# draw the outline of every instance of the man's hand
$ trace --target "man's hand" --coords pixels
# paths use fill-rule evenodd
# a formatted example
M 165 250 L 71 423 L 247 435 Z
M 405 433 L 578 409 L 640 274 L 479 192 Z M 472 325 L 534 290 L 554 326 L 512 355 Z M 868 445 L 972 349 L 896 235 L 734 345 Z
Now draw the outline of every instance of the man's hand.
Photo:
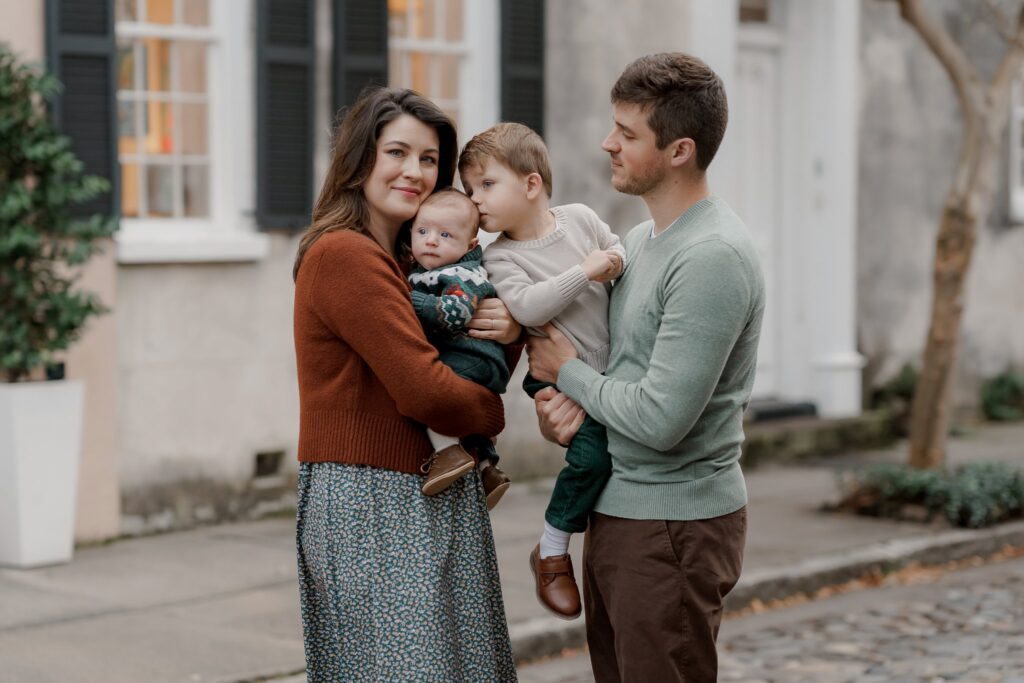
M 474 338 L 492 340 L 502 344 L 509 344 L 518 340 L 523 329 L 512 317 L 507 308 L 499 299 L 494 297 L 483 299 L 477 307 L 475 314 L 467 324 L 468 335 Z
M 621 274 L 623 264 L 619 253 L 609 250 L 595 250 L 588 255 L 581 265 L 589 280 L 602 283 L 615 279 Z
M 534 398 L 539 427 L 542 435 L 546 440 L 566 446 L 576 434 L 587 415 L 580 406 L 567 396 L 559 392 L 552 387 L 546 387 L 537 393 Z
M 540 328 L 548 337 L 530 336 L 527 341 L 527 352 L 529 357 L 530 373 L 535 379 L 553 384 L 557 383 L 558 373 L 563 364 L 571 359 L 577 358 L 577 353 L 575 348 L 565 335 L 549 323 Z

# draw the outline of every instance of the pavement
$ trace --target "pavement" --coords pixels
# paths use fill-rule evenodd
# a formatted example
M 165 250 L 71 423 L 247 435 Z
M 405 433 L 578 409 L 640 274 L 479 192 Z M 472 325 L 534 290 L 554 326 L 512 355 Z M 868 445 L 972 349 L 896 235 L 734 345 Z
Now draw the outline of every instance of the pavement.
M 304 662 L 296 580 L 293 518 L 276 518 L 124 540 L 78 550 L 71 564 L 30 570 L 0 569 L 0 678 L 4 683 L 177 681 L 235 683 L 246 681 L 301 681 Z M 911 561 L 937 562 L 996 551 L 1005 545 L 1024 546 L 1024 521 L 984 530 L 967 531 L 821 512 L 821 504 L 836 499 L 836 470 L 875 461 L 904 459 L 905 444 L 892 448 L 784 467 L 760 467 L 746 473 L 749 496 L 749 526 L 743 577 L 729 600 L 733 609 L 756 599 L 764 601 L 851 579 L 871 570 L 887 571 Z M 506 609 L 517 659 L 527 661 L 583 644 L 583 621 L 565 622 L 549 616 L 536 602 L 526 559 L 539 535 L 551 480 L 515 484 L 492 515 Z M 951 441 L 951 463 L 979 459 L 1024 463 L 1024 425 L 986 426 Z M 575 537 L 572 550 L 577 568 L 583 539 Z

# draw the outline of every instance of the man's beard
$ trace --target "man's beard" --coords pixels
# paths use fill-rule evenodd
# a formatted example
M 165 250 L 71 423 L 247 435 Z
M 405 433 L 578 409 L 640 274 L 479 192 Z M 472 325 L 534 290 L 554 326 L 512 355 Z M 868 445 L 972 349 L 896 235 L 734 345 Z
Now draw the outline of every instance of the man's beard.
M 616 190 L 625 194 L 637 196 L 642 196 L 648 193 L 660 184 L 665 176 L 665 170 L 658 167 L 647 168 L 642 174 L 634 175 L 619 179 L 613 176 L 612 181 L 613 186 Z

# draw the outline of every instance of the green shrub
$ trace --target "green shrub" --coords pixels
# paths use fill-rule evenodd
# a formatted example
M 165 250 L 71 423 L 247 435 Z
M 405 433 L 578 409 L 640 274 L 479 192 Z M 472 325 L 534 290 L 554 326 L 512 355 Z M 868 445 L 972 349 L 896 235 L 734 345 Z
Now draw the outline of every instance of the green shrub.
M 1002 463 L 973 463 L 950 470 L 917 470 L 904 465 L 888 464 L 873 465 L 847 479 L 842 485 L 844 498 L 839 507 L 851 508 L 860 513 L 878 516 L 904 518 L 907 506 L 921 506 L 928 511 L 928 519 L 940 514 L 952 525 L 971 528 L 978 528 L 1016 517 L 1024 516 L 1024 474 L 1015 467 Z
M 64 350 L 77 338 L 87 319 L 105 310 L 96 296 L 73 289 L 80 275 L 79 267 L 100 250 L 98 240 L 110 236 L 117 227 L 114 219 L 98 215 L 80 219 L 72 214 L 72 206 L 89 200 L 109 190 L 109 183 L 101 177 L 83 175 L 83 166 L 71 150 L 69 139 L 58 134 L 44 103 L 59 90 L 59 82 L 35 67 L 22 64 L 6 46 L 0 44 L 0 376 L 12 382 L 26 378 L 32 371 L 52 361 L 54 354 Z
M 986 418 L 995 421 L 1014 421 L 1024 418 L 1024 374 L 1008 370 L 1003 373 L 984 382 L 981 387 L 980 394 L 982 409 Z

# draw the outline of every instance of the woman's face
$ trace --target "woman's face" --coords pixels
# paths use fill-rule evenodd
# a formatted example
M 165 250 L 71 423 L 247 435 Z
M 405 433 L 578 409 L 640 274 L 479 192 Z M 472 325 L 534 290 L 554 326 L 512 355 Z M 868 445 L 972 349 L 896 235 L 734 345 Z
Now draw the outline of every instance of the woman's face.
M 369 207 L 372 221 L 387 227 L 396 228 L 416 214 L 420 204 L 433 190 L 437 180 L 439 156 L 439 142 L 436 130 L 408 114 L 403 114 L 382 128 L 377 143 L 377 154 L 373 169 L 362 188 Z

